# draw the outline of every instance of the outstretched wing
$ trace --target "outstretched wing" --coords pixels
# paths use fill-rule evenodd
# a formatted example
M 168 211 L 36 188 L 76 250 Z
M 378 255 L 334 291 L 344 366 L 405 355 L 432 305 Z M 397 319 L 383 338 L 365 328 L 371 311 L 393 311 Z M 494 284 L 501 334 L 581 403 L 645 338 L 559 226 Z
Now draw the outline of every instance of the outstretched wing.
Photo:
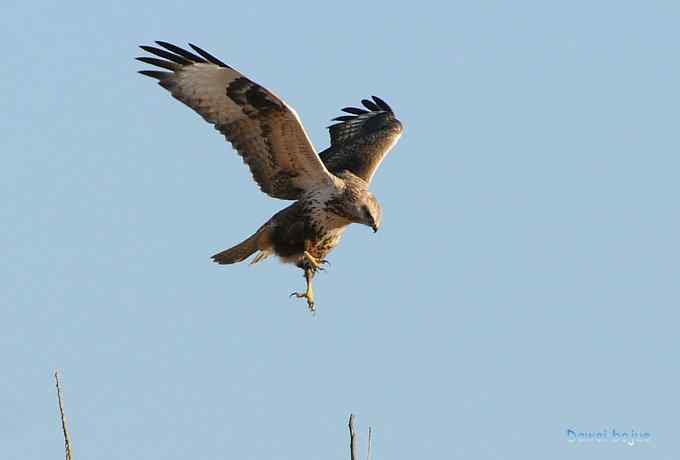
M 320 154 L 322 160 L 330 172 L 337 173 L 347 169 L 364 180 L 370 182 L 382 160 L 396 143 L 401 135 L 403 130 L 401 122 L 397 120 L 390 106 L 378 97 L 372 96 L 373 100 L 363 99 L 362 104 L 369 110 L 353 107 L 347 107 L 341 110 L 349 114 L 332 119 L 340 122 L 329 127 L 331 142 L 331 147 Z
M 320 160 L 295 111 L 270 91 L 247 78 L 197 46 L 189 44 L 198 55 L 166 42 L 156 41 L 163 49 L 150 46 L 140 48 L 158 57 L 138 57 L 137 60 L 165 69 L 169 71 L 146 70 L 139 73 L 154 78 L 176 98 L 194 110 L 224 135 L 242 157 L 262 191 L 275 198 L 296 199 L 306 190 L 320 185 L 333 183 L 333 177 Z

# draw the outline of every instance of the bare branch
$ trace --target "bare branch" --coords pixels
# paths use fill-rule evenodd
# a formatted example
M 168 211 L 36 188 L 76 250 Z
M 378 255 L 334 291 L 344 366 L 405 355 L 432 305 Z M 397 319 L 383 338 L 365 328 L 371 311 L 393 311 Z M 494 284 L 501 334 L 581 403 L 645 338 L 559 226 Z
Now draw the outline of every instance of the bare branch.
M 67 422 L 66 417 L 64 411 L 62 391 L 60 383 L 58 370 L 54 374 L 56 384 L 60 415 L 63 434 L 64 438 L 65 448 L 65 452 L 66 460 L 72 460 L 72 456 L 71 443 L 69 433 L 67 427 Z
M 355 423 L 355 418 L 353 414 L 351 414 L 349 420 L 350 442 L 350 448 L 351 460 L 357 460 L 356 436 Z
M 372 452 L 372 429 L 369 425 L 368 430 L 368 441 L 367 456 L 367 460 L 371 460 Z

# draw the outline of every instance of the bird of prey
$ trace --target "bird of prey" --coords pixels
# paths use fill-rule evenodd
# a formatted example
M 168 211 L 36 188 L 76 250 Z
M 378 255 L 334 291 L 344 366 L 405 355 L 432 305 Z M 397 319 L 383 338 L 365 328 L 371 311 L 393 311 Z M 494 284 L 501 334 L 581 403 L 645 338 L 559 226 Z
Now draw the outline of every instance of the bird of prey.
M 158 67 L 164 70 L 141 70 L 141 74 L 153 78 L 174 97 L 194 110 L 226 137 L 248 166 L 256 183 L 263 192 L 275 198 L 296 201 L 274 215 L 252 235 L 238 245 L 211 256 L 216 263 L 223 264 L 241 262 L 257 252 L 251 263 L 256 263 L 273 254 L 284 262 L 294 264 L 305 272 L 306 290 L 290 295 L 306 299 L 310 311 L 315 311 L 312 277 L 328 262 L 324 259 L 338 244 L 347 226 L 352 223 L 365 224 L 377 232 L 381 222 L 382 213 L 380 205 L 368 187 L 379 165 L 401 136 L 403 127 L 388 104 L 378 97 L 361 100 L 365 109 L 353 107 L 341 109 L 348 114 L 333 119 L 338 122 L 328 127 L 330 134 L 330 147 L 319 154 L 315 150 L 296 112 L 276 95 L 200 48 L 191 44 L 192 52 L 166 42 L 156 41 L 157 46 L 140 46 L 143 50 L 155 56 L 137 57 L 139 61 Z

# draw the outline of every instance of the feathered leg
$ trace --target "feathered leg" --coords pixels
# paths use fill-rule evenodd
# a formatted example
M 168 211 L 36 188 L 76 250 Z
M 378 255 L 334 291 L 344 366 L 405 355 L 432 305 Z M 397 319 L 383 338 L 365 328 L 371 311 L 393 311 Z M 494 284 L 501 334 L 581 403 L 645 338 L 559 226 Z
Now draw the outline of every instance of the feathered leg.
M 293 297 L 294 296 L 298 298 L 307 298 L 308 308 L 310 312 L 314 313 L 316 309 L 314 301 L 314 294 L 313 290 L 312 281 L 315 271 L 316 270 L 310 267 L 306 267 L 304 270 L 306 282 L 306 290 L 304 293 L 294 292 L 289 296 Z
M 304 249 L 302 257 L 303 259 L 303 268 L 311 268 L 315 272 L 318 270 L 323 270 L 322 265 L 330 263 L 325 260 L 320 260 L 314 256 L 310 253 L 312 242 L 306 239 L 304 242 Z

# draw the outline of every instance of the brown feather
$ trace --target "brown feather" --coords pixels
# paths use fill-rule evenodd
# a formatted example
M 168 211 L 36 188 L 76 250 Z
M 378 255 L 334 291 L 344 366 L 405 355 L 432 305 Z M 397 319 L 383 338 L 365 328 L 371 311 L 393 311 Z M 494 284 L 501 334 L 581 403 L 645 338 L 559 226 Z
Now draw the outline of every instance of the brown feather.
M 239 244 L 212 256 L 212 260 L 219 264 L 231 264 L 241 262 L 249 257 L 258 250 L 265 252 L 271 250 L 271 228 L 265 224 L 254 234 Z
M 142 71 L 144 75 L 159 79 L 159 84 L 179 100 L 194 110 L 221 132 L 242 157 L 262 191 L 273 197 L 292 200 L 300 198 L 304 192 L 320 187 L 331 186 L 335 180 L 321 161 L 295 111 L 276 95 L 198 47 L 191 46 L 200 56 L 166 42 L 156 42 L 164 49 L 148 46 L 140 47 L 158 57 L 141 57 L 140 61 L 174 72 Z

